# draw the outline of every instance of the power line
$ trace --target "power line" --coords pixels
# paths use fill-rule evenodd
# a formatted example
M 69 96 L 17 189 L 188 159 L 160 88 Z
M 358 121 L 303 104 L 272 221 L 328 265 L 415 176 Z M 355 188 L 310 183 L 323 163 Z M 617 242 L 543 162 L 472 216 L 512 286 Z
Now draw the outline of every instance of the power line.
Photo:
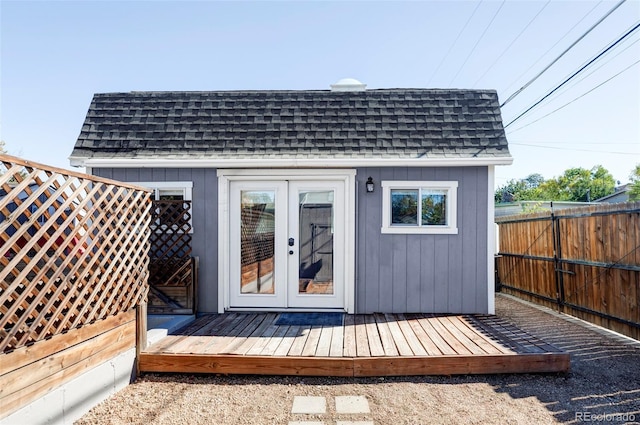
M 542 102 L 567 83 L 576 76 L 611 49 L 630 35 L 634 32 L 640 27 L 640 23 L 637 23 L 633 28 L 628 31 L 605 49 L 588 62 L 548 93 L 520 114 L 505 126 L 506 128 L 521 118 L 530 111 Z
M 464 67 L 471 56 L 474 52 L 478 45 L 484 37 L 488 30 L 503 7 L 507 0 L 503 0 L 499 7 L 493 16 L 481 35 L 477 40 L 473 47 L 456 73 L 448 85 L 451 86 L 457 77 Z M 622 0 L 625 1 L 627 0 Z
M 429 87 L 431 82 L 451 52 L 459 39 L 467 27 L 469 23 L 482 3 L 482 1 L 478 2 L 472 13 L 467 20 L 463 27 L 458 34 L 456 38 L 443 58 L 429 79 L 427 83 L 427 87 Z
M 599 70 L 621 54 L 630 48 L 635 44 L 640 41 L 640 38 L 639 38 L 632 42 L 626 47 L 613 56 L 607 61 L 603 62 L 603 63 L 581 78 L 568 86 L 564 89 L 554 95 L 554 98 L 556 98 L 571 88 L 574 87 Z
M 555 59 L 540 72 L 529 81 L 522 87 L 508 97 L 506 101 L 499 106 L 502 107 L 512 100 L 535 81 L 561 58 L 579 42 L 609 16 L 619 7 L 627 0 L 621 0 L 601 18 L 584 33 L 566 49 Z
M 473 83 L 472 87 L 475 87 L 484 77 L 491 70 L 513 45 L 522 35 L 527 29 L 537 18 L 551 2 L 551 0 L 547 0 L 547 2 L 543 6 L 529 22 L 525 26 L 520 32 L 503 51 L 498 57 L 481 76 L 477 79 L 475 83 Z
M 598 7 L 603 0 L 601 0 L 591 9 L 577 22 L 561 37 L 530 66 L 521 74 L 514 80 L 510 83 L 504 91 L 506 92 L 508 90 L 527 73 L 534 67 L 552 50 L 563 40 L 583 21 Z
M 601 83 L 579 96 L 566 103 L 558 108 L 527 124 L 522 126 L 517 129 L 510 132 L 512 134 L 549 116 L 569 105 L 590 93 L 607 83 L 639 63 L 640 63 L 640 59 Z

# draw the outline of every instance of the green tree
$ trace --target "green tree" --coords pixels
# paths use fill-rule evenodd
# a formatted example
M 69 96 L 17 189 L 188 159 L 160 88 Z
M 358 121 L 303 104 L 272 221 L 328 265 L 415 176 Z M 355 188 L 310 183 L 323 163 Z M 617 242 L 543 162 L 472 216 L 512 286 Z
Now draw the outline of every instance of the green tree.
M 528 200 L 543 201 L 585 201 L 594 200 L 615 192 L 615 181 L 612 175 L 600 164 L 590 169 L 576 167 L 565 170 L 561 176 L 547 180 L 538 174 L 533 174 L 523 179 L 510 181 L 504 186 L 497 189 L 495 198 L 496 202 L 508 202 Z
M 630 177 L 630 188 L 629 197 L 630 201 L 640 201 L 640 164 L 637 164 L 629 177 Z
M 534 173 L 520 180 L 512 179 L 506 185 L 498 188 L 495 194 L 495 202 L 501 203 L 508 202 L 512 202 L 524 200 L 529 200 L 540 199 L 539 188 L 544 181 L 544 177 L 540 174 Z

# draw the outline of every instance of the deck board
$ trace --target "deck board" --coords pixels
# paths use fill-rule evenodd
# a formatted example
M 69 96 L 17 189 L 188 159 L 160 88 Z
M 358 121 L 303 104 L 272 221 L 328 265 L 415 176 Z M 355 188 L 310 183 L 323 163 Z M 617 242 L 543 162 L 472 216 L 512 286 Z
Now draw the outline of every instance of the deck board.
M 398 321 L 390 314 L 385 314 L 385 320 L 387 324 L 391 334 L 392 338 L 400 356 L 409 356 L 413 355 L 413 351 L 412 351 L 403 334 L 398 324 Z
M 315 356 L 320 357 L 328 357 L 330 353 L 331 343 L 333 331 L 333 327 L 324 326 L 326 327 L 322 327 L 317 347 L 316 349 Z
M 306 341 L 310 334 L 312 327 L 310 326 L 300 326 L 299 331 L 295 336 L 292 344 L 287 355 L 292 356 L 302 356 L 302 354 Z
M 290 326 L 276 326 L 275 325 L 276 329 L 272 336 L 259 354 L 266 356 L 270 356 L 275 355 L 277 349 L 281 344 L 290 328 Z
M 343 357 L 344 347 L 344 326 L 337 326 L 333 328 L 330 350 L 329 355 L 331 357 Z
M 435 356 L 443 354 L 436 344 L 429 336 L 419 322 L 414 316 L 413 318 L 409 319 L 408 322 L 413 331 L 416 336 L 420 341 L 426 351 L 427 355 Z
M 321 326 L 312 326 L 303 348 L 301 355 L 304 357 L 315 357 L 322 328 Z
M 347 315 L 344 319 L 344 346 L 343 357 L 352 358 L 357 356 L 356 344 L 355 325 L 355 315 Z
M 358 357 L 368 357 L 371 355 L 369 347 L 369 343 L 366 329 L 365 320 L 363 315 L 355 315 L 355 324 L 356 348 L 356 352 Z
M 453 337 L 459 341 L 470 353 L 475 354 L 486 354 L 486 352 L 465 335 L 462 331 L 460 331 L 450 319 L 451 318 L 445 316 L 437 319 L 450 333 Z
M 429 318 L 423 317 L 417 320 L 418 321 L 431 341 L 436 345 L 443 355 L 454 355 L 457 353 L 437 331 L 432 325 Z
M 500 373 L 567 372 L 570 365 L 569 355 L 495 316 L 481 315 L 385 314 L 363 315 L 346 315 L 341 326 L 276 326 L 277 313 L 230 313 L 201 317 L 188 326 L 148 347 L 139 357 L 140 371 L 145 372 L 180 372 L 327 376 L 383 376 Z
M 423 346 L 419 339 L 415 334 L 411 326 L 406 319 L 405 315 L 398 315 L 399 320 L 398 324 L 411 350 L 415 356 L 426 356 L 427 352 Z
M 287 331 L 281 342 L 273 354 L 275 356 L 284 356 L 288 355 L 291 348 L 295 340 L 297 335 L 299 335 L 301 331 L 300 326 L 290 326 Z
M 387 323 L 384 318 L 381 314 L 375 314 L 374 317 L 378 328 L 378 332 L 380 337 L 382 346 L 384 350 L 385 356 L 399 356 L 399 354 L 392 337 Z
M 376 324 L 375 319 L 372 315 L 366 315 L 364 320 L 367 337 L 369 344 L 369 349 L 371 356 L 377 356 L 375 357 L 385 356 L 385 352 L 382 344 L 378 329 Z
M 508 348 L 497 343 L 484 335 L 477 332 L 470 327 L 468 321 L 459 316 L 449 318 L 454 324 L 454 325 L 477 345 L 481 348 L 488 354 L 513 354 L 514 352 Z

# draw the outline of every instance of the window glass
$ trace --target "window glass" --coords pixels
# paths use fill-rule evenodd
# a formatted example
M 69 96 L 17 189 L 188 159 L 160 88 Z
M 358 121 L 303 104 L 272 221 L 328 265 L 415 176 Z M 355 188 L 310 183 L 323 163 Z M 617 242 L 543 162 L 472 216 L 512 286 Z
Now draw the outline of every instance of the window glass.
M 447 225 L 447 213 L 446 209 L 447 197 L 447 190 L 440 190 L 424 188 L 421 190 L 422 204 L 421 225 Z
M 382 233 L 411 234 L 457 234 L 457 197 L 458 181 L 386 181 L 382 180 L 381 184 L 382 190 Z
M 157 194 L 158 200 L 184 200 L 184 189 L 158 189 Z
M 391 224 L 412 225 L 418 225 L 418 189 L 391 189 Z

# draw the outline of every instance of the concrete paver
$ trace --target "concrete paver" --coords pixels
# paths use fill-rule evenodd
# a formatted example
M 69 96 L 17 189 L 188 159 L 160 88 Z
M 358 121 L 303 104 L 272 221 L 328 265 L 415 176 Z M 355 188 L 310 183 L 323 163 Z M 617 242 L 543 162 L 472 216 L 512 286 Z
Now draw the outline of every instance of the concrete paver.
M 289 424 L 287 425 L 325 425 L 325 423 L 324 422 L 312 421 L 291 421 L 287 423 Z
M 337 425 L 374 425 L 373 421 L 337 421 Z
M 368 400 L 363 396 L 335 396 L 336 408 L 336 412 L 339 414 L 365 414 L 370 413 L 370 410 Z
M 296 414 L 326 414 L 326 401 L 325 397 L 303 396 L 295 396 L 291 413 Z

